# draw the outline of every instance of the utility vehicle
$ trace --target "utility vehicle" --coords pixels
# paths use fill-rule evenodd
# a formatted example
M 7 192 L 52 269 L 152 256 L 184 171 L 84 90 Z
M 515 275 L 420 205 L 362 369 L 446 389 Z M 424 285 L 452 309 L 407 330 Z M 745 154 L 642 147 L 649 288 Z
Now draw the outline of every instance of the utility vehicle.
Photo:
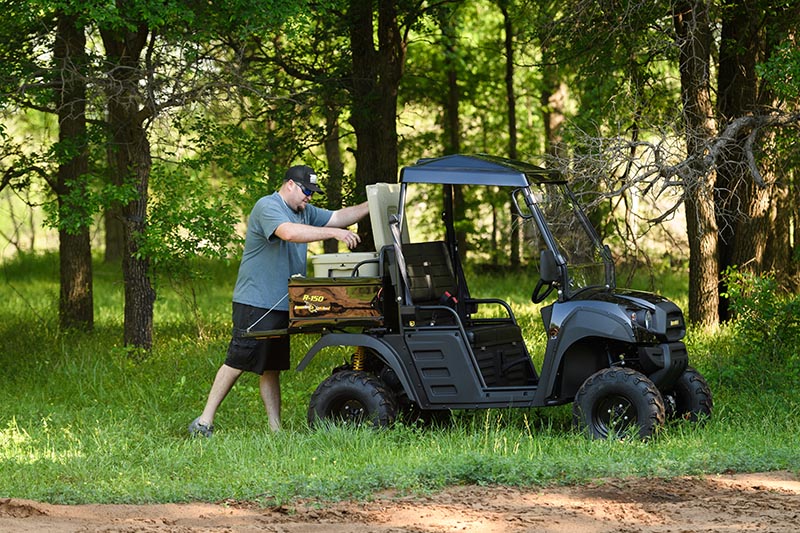
M 399 184 L 384 185 L 394 193 L 388 207 L 374 206 L 370 196 L 370 211 L 378 248 L 375 254 L 356 256 L 350 264 L 352 276 L 303 278 L 290 280 L 290 333 L 321 333 L 297 368 L 302 371 L 324 348 L 348 347 L 352 357 L 321 383 L 309 400 L 308 421 L 312 426 L 327 420 L 388 427 L 399 415 L 434 419 L 460 409 L 556 406 L 573 402 L 573 424 L 593 438 L 634 434 L 647 439 L 669 418 L 703 419 L 712 413 L 712 395 L 702 375 L 691 367 L 683 339 L 687 328 L 681 310 L 672 302 L 653 293 L 616 289 L 614 266 L 609 248 L 603 244 L 566 180 L 559 174 L 525 162 L 484 155 L 456 155 L 421 160 L 401 170 Z M 540 309 L 547 340 L 541 368 L 536 370 L 511 306 L 500 298 L 471 298 L 456 237 L 453 197 L 457 187 L 486 187 L 509 194 L 512 205 L 525 225 L 526 240 L 540 259 L 538 280 L 531 280 L 532 302 L 539 305 L 552 294 L 554 300 Z M 412 188 L 423 183 L 442 187 L 443 206 L 435 212 L 442 219 L 444 239 L 425 242 L 408 242 L 407 211 L 421 204 L 406 205 Z M 389 236 L 389 242 L 380 242 L 379 235 Z

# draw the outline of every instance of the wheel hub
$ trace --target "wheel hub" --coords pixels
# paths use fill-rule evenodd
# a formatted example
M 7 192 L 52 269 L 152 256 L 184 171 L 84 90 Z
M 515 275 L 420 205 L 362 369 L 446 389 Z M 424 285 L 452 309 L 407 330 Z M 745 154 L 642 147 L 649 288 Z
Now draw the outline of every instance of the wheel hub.
M 606 398 L 598 404 L 595 414 L 595 422 L 606 434 L 613 429 L 618 432 L 625 429 L 636 422 L 635 412 L 629 399 L 620 395 L 614 395 Z
M 364 406 L 359 401 L 351 399 L 341 404 L 334 414 L 336 418 L 338 418 L 345 422 L 359 423 L 363 421 L 366 411 Z

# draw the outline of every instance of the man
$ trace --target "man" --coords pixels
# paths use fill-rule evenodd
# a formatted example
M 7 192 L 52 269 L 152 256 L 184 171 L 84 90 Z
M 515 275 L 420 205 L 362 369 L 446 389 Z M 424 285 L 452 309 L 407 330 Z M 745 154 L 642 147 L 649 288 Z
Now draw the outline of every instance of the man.
M 295 274 L 306 275 L 307 243 L 333 238 L 344 243 L 352 250 L 360 241 L 360 237 L 347 228 L 368 214 L 368 202 L 332 211 L 316 207 L 309 203 L 314 193 L 320 193 L 316 174 L 309 166 L 300 165 L 289 168 L 279 191 L 258 200 L 249 217 L 244 250 L 233 295 L 233 332 L 224 363 L 217 372 L 202 414 L 189 424 L 189 435 L 211 437 L 213 430 L 214 416 L 219 406 L 241 374 L 246 370 L 260 375 L 259 390 L 268 415 L 271 430 L 279 431 L 281 427 L 281 399 L 279 379 L 280 371 L 290 369 L 290 344 L 288 335 L 259 341 L 242 336 L 249 330 L 256 331 L 282 329 L 288 327 L 288 279 Z

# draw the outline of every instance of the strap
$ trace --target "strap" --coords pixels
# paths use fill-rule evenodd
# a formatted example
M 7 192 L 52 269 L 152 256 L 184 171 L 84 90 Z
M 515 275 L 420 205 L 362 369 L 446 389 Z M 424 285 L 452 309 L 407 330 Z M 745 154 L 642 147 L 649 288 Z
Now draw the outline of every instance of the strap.
M 280 304 L 284 300 L 288 297 L 288 291 L 286 295 L 285 295 L 275 304 L 268 310 L 258 319 L 245 330 L 248 333 L 250 333 L 251 329 L 262 320 Z

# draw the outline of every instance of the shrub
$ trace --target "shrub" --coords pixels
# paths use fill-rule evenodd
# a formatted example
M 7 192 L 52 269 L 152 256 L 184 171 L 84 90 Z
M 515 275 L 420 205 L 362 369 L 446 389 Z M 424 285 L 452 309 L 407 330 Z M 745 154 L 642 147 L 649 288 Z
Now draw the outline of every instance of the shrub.
M 741 349 L 741 356 L 731 370 L 740 376 L 762 376 L 797 386 L 800 357 L 797 352 L 800 345 L 800 296 L 781 292 L 772 273 L 760 274 L 741 271 L 735 268 L 730 268 L 723 274 L 728 290 L 723 296 L 728 298 L 733 316 L 731 324 L 736 342 Z

